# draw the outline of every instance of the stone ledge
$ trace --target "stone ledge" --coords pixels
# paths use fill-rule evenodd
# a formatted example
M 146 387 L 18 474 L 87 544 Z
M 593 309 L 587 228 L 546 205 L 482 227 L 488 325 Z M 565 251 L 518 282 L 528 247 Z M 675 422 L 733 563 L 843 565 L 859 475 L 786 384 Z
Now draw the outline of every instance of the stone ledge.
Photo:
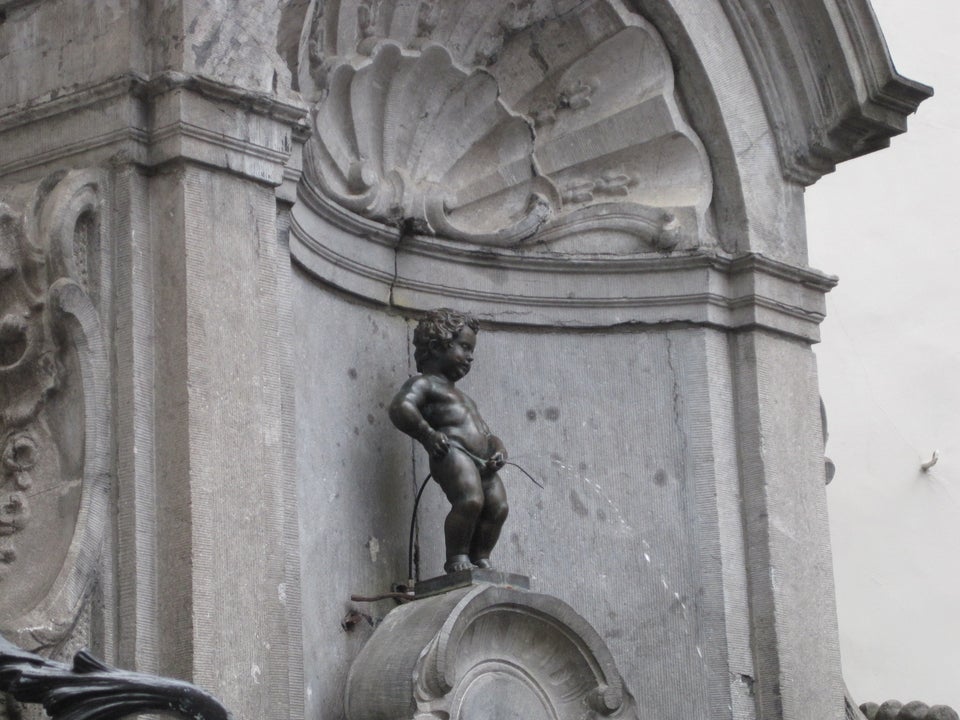
M 530 577 L 488 569 L 474 568 L 468 570 L 439 576 L 418 582 L 414 589 L 416 598 L 420 599 L 444 593 L 456 589 L 486 584 L 530 590 Z
M 825 293 L 835 286 L 836 278 L 753 254 L 732 257 L 705 250 L 673 254 L 641 253 L 625 255 L 589 253 L 550 253 L 535 245 L 493 250 L 434 238 L 393 236 L 384 225 L 369 222 L 366 231 L 348 232 L 329 223 L 303 201 L 294 208 L 291 229 L 291 253 L 296 262 L 315 278 L 373 302 L 410 311 L 451 304 L 473 313 L 492 326 L 532 326 L 580 329 L 609 329 L 621 326 L 684 323 L 731 329 L 760 327 L 811 342 L 819 341 L 819 324 L 825 316 Z
M 180 158 L 217 167 L 275 186 L 289 185 L 300 176 L 302 144 L 310 133 L 305 106 L 202 78 L 172 71 L 149 77 L 133 72 L 63 94 L 52 94 L 0 112 L 0 176 L 54 169 L 70 157 L 70 164 L 96 164 L 120 154 L 132 162 L 152 168 Z

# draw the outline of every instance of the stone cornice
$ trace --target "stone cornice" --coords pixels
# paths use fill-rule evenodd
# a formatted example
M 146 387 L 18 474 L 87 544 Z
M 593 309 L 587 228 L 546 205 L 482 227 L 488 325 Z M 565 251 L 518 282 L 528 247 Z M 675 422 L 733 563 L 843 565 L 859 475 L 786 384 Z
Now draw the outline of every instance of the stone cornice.
M 130 95 L 142 99 L 150 100 L 176 90 L 186 90 L 208 99 L 233 105 L 255 114 L 289 124 L 309 134 L 308 111 L 304 105 L 282 100 L 262 93 L 224 84 L 208 78 L 174 71 L 166 71 L 152 76 L 134 72 L 127 73 L 65 93 L 47 94 L 21 105 L 0 109 L 0 133 L 23 125 L 81 109 L 103 102 Z
M 0 0 L 0 12 L 5 13 L 19 8 L 42 1 L 43 0 Z
M 83 154 L 86 164 L 119 153 L 144 166 L 157 166 L 179 158 L 218 166 L 277 186 L 299 176 L 299 148 L 309 133 L 308 110 L 302 105 L 200 77 L 169 71 L 150 77 L 137 73 L 128 73 L 63 94 L 51 94 L 0 112 L 0 176 L 53 165 Z M 57 142 L 47 148 L 42 138 L 56 136 Z M 292 154 L 296 156 L 293 169 L 287 167 Z
M 895 70 L 868 0 L 843 0 L 834 4 L 820 0 L 775 0 L 766 4 L 743 0 L 720 0 L 761 90 L 764 106 L 776 133 L 785 178 L 808 185 L 835 169 L 835 164 L 888 146 L 891 137 L 906 131 L 906 120 L 933 91 L 930 87 L 902 77 Z
M 146 97 L 153 97 L 178 89 L 188 90 L 211 100 L 224 102 L 261 116 L 270 118 L 304 130 L 308 128 L 307 120 L 308 110 L 304 105 L 294 102 L 285 101 L 267 94 L 221 83 L 206 77 L 171 71 L 166 71 L 153 76 L 143 84 Z
M 0 109 L 0 133 L 4 133 L 22 126 L 40 121 L 66 113 L 76 111 L 100 103 L 135 93 L 136 88 L 141 87 L 146 83 L 146 77 L 133 73 L 119 76 L 65 93 L 51 93 L 11 107 Z
M 819 340 L 818 327 L 825 314 L 825 295 L 836 283 L 836 278 L 753 254 L 733 257 L 707 250 L 673 254 L 639 253 L 629 255 L 554 253 L 535 245 L 495 252 L 466 244 L 391 232 L 385 226 L 356 217 L 357 228 L 341 229 L 317 212 L 316 201 L 301 190 L 301 201 L 294 209 L 291 232 L 291 253 L 298 264 L 317 279 L 373 302 L 413 311 L 449 304 L 468 310 L 493 325 L 515 325 L 588 329 L 630 325 L 686 323 L 732 329 L 760 327 L 812 342 Z

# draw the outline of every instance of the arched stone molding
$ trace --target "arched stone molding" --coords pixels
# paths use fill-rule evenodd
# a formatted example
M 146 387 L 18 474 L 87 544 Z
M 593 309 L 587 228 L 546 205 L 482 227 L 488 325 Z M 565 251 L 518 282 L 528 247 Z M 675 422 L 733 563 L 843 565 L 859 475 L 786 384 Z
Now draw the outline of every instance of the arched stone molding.
M 102 562 L 102 550 L 109 534 L 111 467 L 109 364 L 99 312 L 93 301 L 101 289 L 104 177 L 99 171 L 74 171 L 50 176 L 40 182 L 0 189 L 0 224 L 2 231 L 2 323 L 7 356 L 0 370 L 2 438 L 4 454 L 1 482 L 3 509 L 1 582 L 6 588 L 0 595 L 0 631 L 19 645 L 54 655 L 71 651 L 73 641 L 84 644 L 109 642 L 107 624 L 96 638 L 89 627 L 89 603 L 95 585 L 108 594 L 113 574 Z
M 776 1 L 763 6 L 744 0 L 721 0 L 758 84 L 771 125 L 779 131 L 775 134 L 785 178 L 805 185 L 834 170 L 837 163 L 889 146 L 890 137 L 906 131 L 906 116 L 915 112 L 920 102 L 932 95 L 932 89 L 897 74 L 868 0 L 850 0 L 830 3 L 822 0 Z
M 754 251 L 796 263 L 806 263 L 805 239 L 796 231 L 803 228 L 802 186 L 810 185 L 841 162 L 887 146 L 892 136 L 906 131 L 906 119 L 933 90 L 899 75 L 895 70 L 868 0 L 777 0 L 761 3 L 750 0 L 720 0 L 716 2 L 632 0 L 631 6 L 648 17 L 663 34 L 673 56 L 678 58 L 678 87 L 683 88 L 691 120 L 708 147 L 716 175 L 730 182 L 716 182 L 716 193 L 728 212 L 719 213 L 718 224 L 735 232 L 730 237 L 721 232 L 721 244 L 729 251 Z M 743 184 L 744 215 L 737 217 L 737 196 L 721 197 L 730 184 Z
M 352 664 L 346 690 L 346 715 L 349 720 L 380 718 L 427 720 L 437 718 L 456 720 L 475 717 L 521 717 L 533 720 L 563 720 L 586 717 L 638 718 L 635 702 L 625 687 L 608 649 L 594 629 L 568 605 L 553 597 L 502 586 L 482 584 L 415 601 L 390 612 Z
M 810 18 L 784 3 L 763 14 L 747 0 L 672 0 L 668 2 L 600 0 L 584 3 L 393 3 L 376 0 L 313 2 L 305 15 L 298 70 L 299 88 L 313 108 L 314 136 L 307 145 L 304 176 L 292 220 L 291 252 L 301 265 L 320 279 L 373 301 L 408 309 L 475 299 L 478 306 L 514 308 L 510 315 L 479 311 L 490 320 L 514 324 L 597 326 L 627 322 L 702 322 L 699 300 L 717 297 L 716 284 L 737 285 L 731 274 L 664 301 L 665 289 L 684 284 L 672 270 L 684 262 L 721 264 L 748 253 L 800 267 L 806 265 L 802 188 L 839 161 L 886 143 L 929 91 L 896 75 L 863 0 L 807 1 Z M 819 308 L 760 293 L 756 303 L 813 318 Z M 800 52 L 815 44 L 826 49 L 823 58 Z M 721 304 L 742 307 L 744 299 L 727 295 Z M 830 280 L 821 276 L 813 284 L 828 289 Z M 668 253 L 672 262 L 650 271 Z M 650 304 L 665 308 L 663 313 L 647 313 Z M 589 166 L 596 178 L 578 177 Z M 619 98 L 615 113 L 606 96 Z M 665 149 L 679 142 L 684 152 Z M 837 97 L 826 106 L 823 93 Z

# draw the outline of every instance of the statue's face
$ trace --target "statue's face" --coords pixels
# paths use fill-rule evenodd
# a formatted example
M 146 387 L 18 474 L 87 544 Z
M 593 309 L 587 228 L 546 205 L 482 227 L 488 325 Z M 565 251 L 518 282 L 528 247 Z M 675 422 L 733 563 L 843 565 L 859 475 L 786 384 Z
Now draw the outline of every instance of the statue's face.
M 469 372 L 473 358 L 473 352 L 476 345 L 476 334 L 471 328 L 464 326 L 461 330 L 450 342 L 438 357 L 440 369 L 444 376 L 453 381 L 459 380 Z

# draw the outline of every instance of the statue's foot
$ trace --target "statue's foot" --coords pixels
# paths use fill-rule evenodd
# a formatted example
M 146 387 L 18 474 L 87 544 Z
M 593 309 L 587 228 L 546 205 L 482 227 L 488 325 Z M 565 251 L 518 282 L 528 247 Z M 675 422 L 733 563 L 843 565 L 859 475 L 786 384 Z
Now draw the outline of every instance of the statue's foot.
M 488 558 L 478 558 L 473 560 L 473 565 L 478 568 L 483 569 L 493 569 L 493 565 L 491 563 Z
M 454 555 L 448 559 L 444 566 L 444 571 L 449 574 L 471 569 L 473 564 L 467 555 Z

